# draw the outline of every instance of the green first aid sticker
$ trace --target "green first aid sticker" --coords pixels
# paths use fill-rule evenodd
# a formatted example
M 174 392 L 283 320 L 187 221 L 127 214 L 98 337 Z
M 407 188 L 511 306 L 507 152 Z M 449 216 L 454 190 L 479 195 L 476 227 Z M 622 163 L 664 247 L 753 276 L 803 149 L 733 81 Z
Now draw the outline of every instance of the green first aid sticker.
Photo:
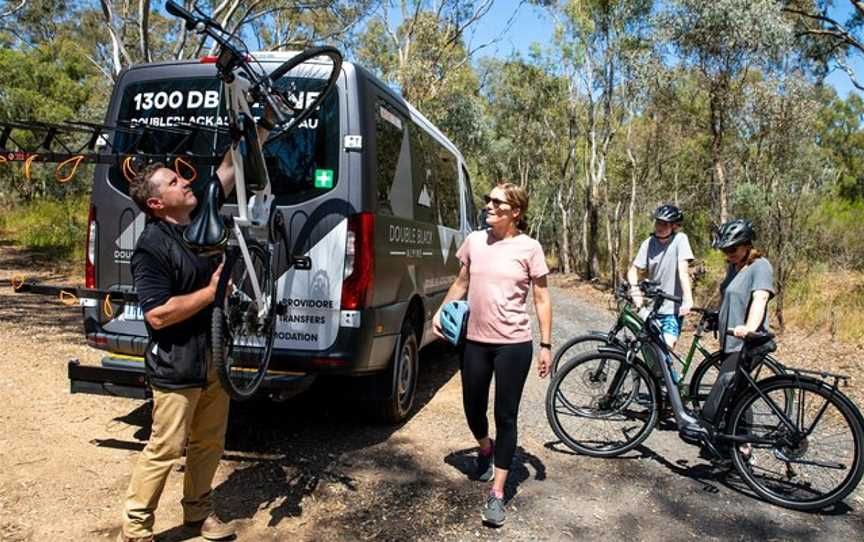
M 321 189 L 329 189 L 333 187 L 334 175 L 333 170 L 327 169 L 316 169 L 314 179 L 314 187 Z

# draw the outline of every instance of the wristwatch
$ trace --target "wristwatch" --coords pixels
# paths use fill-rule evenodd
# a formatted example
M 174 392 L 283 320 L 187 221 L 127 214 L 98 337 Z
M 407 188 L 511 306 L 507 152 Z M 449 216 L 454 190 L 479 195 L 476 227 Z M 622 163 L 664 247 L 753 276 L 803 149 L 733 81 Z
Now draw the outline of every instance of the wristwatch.
M 552 347 L 551 343 L 540 342 L 540 348 L 546 348 L 551 350 L 552 348 Z

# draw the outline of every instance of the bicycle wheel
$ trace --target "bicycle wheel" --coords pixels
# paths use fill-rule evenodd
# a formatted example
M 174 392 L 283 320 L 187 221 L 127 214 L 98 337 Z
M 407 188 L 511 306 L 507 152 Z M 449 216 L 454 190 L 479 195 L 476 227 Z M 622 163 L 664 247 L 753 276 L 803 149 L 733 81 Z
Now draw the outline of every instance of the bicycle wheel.
M 275 128 L 271 139 L 285 135 L 309 119 L 334 89 L 341 70 L 342 56 L 338 50 L 332 47 L 319 47 L 308 49 L 296 55 L 276 68 L 269 76 L 272 83 L 272 93 L 278 95 L 291 109 L 282 112 L 290 116 L 287 122 Z
M 657 392 L 654 381 L 642 365 L 628 363 L 624 353 L 608 352 L 596 352 L 583 355 L 564 364 L 552 380 L 546 393 L 546 410 L 548 422 L 558 438 L 576 452 L 595 457 L 613 457 L 629 451 L 647 438 L 656 423 L 658 412 Z
M 560 365 L 565 362 L 576 357 L 593 351 L 602 346 L 619 346 L 609 341 L 609 334 L 597 331 L 589 331 L 588 333 L 574 337 L 562 345 L 555 353 L 553 359 L 551 373 L 553 376 L 558 370 Z
M 827 507 L 843 499 L 857 486 L 864 472 L 864 448 L 864 420 L 856 406 L 843 394 L 813 378 L 784 376 L 760 382 L 759 387 L 765 398 L 754 391 L 738 402 L 733 411 L 730 434 L 755 439 L 748 460 L 740 446 L 733 446 L 733 463 L 745 482 L 761 497 L 774 504 L 796 510 L 815 510 Z M 784 401 L 789 412 L 781 417 Z
M 251 264 L 251 269 L 235 246 L 228 258 L 220 281 L 224 281 L 224 296 L 215 303 L 212 319 L 213 356 L 221 383 L 229 395 L 236 400 L 246 400 L 254 395 L 264 380 L 268 368 L 273 345 L 276 317 L 276 287 L 270 263 L 269 253 L 259 244 L 247 241 Z M 257 302 L 251 270 L 253 269 L 260 286 L 263 303 Z
M 719 371 L 723 356 L 723 352 L 714 352 L 703 360 L 695 369 L 688 388 L 689 398 L 695 410 L 700 411 L 719 375 Z M 786 373 L 784 365 L 770 355 L 766 355 L 759 363 L 755 364 L 750 374 L 757 381 L 773 376 L 781 375 Z

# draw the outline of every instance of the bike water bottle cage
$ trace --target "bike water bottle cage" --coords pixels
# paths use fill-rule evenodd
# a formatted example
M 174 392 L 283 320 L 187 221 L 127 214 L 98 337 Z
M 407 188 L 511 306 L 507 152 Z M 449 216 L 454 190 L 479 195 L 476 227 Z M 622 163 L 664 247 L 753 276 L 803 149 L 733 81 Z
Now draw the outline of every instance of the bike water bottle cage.
M 469 314 L 469 309 L 467 301 L 452 301 L 443 306 L 441 313 L 440 321 L 443 334 L 448 341 L 455 346 L 460 345 L 464 340 L 467 329 L 467 322 Z
M 199 204 L 198 212 L 183 233 L 183 241 L 194 251 L 201 254 L 215 254 L 223 251 L 228 239 L 228 230 L 223 219 L 218 212 L 221 204 L 224 200 L 224 193 L 220 182 L 214 177 L 206 187 L 203 199 Z

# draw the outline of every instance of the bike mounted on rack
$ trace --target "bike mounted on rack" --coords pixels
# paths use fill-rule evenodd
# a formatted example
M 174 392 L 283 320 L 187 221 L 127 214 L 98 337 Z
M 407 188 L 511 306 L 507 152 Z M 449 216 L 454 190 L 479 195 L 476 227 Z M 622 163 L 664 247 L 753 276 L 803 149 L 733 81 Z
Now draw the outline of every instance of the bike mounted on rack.
M 217 289 L 212 326 L 214 358 L 223 386 L 234 399 L 246 399 L 254 395 L 266 377 L 273 341 L 276 318 L 287 310 L 276 298 L 276 279 L 288 269 L 310 269 L 309 256 L 294 256 L 284 218 L 275 205 L 263 152 L 263 144 L 288 135 L 314 113 L 335 87 L 343 58 L 335 48 L 321 47 L 298 53 L 268 74 L 239 40 L 198 9 L 193 13 L 170 1 L 165 4 L 168 12 L 184 21 L 187 29 L 213 39 L 219 47 L 216 69 L 227 110 L 228 128 L 204 126 L 187 122 L 176 126 L 100 125 L 77 123 L 48 124 L 35 122 L 0 124 L 0 163 L 23 162 L 25 179 L 30 179 L 34 162 L 58 162 L 54 175 L 59 182 L 68 182 L 84 162 L 118 167 L 128 182 L 143 165 L 159 161 L 174 167 L 178 175 L 194 181 L 198 171 L 189 161 L 211 166 L 220 162 L 226 151 L 232 156 L 236 181 L 237 216 L 224 217 L 219 214 L 220 190 L 216 180 L 207 185 L 198 211 L 182 236 L 188 247 L 204 255 L 224 254 L 224 270 Z M 59 296 L 89 306 L 101 302 L 107 314 L 113 314 L 115 303 L 133 304 L 138 299 L 128 292 L 64 286 L 49 286 L 17 279 L 16 291 Z M 201 131 L 228 139 L 227 148 L 202 156 L 186 152 Z M 262 141 L 251 106 L 263 103 L 274 116 L 270 139 Z M 307 88 L 322 70 L 329 70 L 314 93 L 304 86 L 308 99 L 299 104 L 290 102 L 297 94 L 294 79 L 303 79 Z M 77 379 L 92 378 L 91 383 L 102 384 L 100 368 L 93 368 L 92 374 L 81 374 L 84 369 L 73 361 L 69 366 L 74 392 Z M 118 133 L 123 134 L 124 147 L 113 145 Z

